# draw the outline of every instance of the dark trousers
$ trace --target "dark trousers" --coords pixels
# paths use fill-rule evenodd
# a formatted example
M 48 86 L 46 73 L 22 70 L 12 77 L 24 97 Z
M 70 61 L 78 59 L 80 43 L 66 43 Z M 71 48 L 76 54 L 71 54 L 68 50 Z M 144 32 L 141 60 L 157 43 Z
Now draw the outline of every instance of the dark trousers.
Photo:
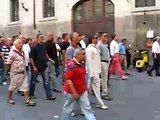
M 149 75 L 150 74 L 151 74 L 154 69 L 156 73 L 156 75 L 160 74 L 159 72 L 160 60 L 160 56 L 158 54 L 156 60 L 153 56 L 153 64 L 149 70 L 147 71 Z
M 46 68 L 43 69 L 39 69 L 39 70 L 35 72 L 36 71 L 32 71 L 31 76 L 30 86 L 29 93 L 30 91 L 30 96 L 34 96 L 34 94 L 36 83 L 37 77 L 40 72 L 40 74 L 43 80 L 43 84 L 45 91 L 47 99 L 48 97 L 52 97 L 52 93 L 50 85 L 50 81 L 47 79 L 45 78 L 47 78 L 46 75 Z

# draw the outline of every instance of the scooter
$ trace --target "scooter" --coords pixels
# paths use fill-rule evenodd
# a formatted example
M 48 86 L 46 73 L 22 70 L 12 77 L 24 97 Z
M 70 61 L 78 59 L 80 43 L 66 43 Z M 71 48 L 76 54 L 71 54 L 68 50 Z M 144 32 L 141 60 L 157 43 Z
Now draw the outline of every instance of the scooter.
M 137 51 L 138 53 L 138 55 L 136 59 L 136 66 L 135 66 L 138 71 L 138 72 L 142 72 L 142 71 L 147 69 L 149 63 L 149 59 L 148 52 L 146 49 L 141 49 Z

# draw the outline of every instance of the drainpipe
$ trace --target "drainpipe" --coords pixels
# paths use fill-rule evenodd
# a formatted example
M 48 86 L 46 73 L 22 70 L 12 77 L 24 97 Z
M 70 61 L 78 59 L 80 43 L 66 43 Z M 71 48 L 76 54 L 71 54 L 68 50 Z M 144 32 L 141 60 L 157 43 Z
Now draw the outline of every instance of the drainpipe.
M 35 0 L 33 0 L 33 26 L 35 30 L 36 28 L 36 7 Z

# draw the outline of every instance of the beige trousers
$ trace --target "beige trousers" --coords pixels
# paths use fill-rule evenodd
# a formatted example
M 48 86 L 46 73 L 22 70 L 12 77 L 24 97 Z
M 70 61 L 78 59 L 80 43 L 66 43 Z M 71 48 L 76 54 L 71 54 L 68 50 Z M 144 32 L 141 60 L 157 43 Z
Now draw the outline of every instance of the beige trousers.
M 127 72 L 128 71 L 127 68 L 127 64 L 126 55 L 119 55 L 121 64 L 123 70 Z
M 102 89 L 102 96 L 108 95 L 108 85 L 107 87 L 108 77 L 109 67 L 109 63 L 103 62 L 101 62 L 102 75 L 101 73 L 102 77 L 101 81 Z

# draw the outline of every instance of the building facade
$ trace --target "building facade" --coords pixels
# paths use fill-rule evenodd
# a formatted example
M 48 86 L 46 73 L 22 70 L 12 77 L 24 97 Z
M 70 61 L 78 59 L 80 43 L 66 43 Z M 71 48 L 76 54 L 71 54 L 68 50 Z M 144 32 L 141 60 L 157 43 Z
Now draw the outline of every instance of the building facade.
M 29 37 L 33 37 L 39 32 L 46 34 L 49 31 L 53 31 L 56 36 L 60 36 L 64 31 L 69 33 L 73 31 L 77 31 L 83 34 L 91 34 L 102 31 L 106 31 L 110 37 L 111 34 L 117 34 L 121 38 L 126 38 L 129 40 L 133 47 L 140 48 L 144 48 L 145 44 L 147 40 L 146 34 L 149 29 L 154 31 L 154 35 L 158 35 L 160 31 L 160 0 L 0 0 L 0 35 L 11 36 L 16 35 L 22 33 Z

